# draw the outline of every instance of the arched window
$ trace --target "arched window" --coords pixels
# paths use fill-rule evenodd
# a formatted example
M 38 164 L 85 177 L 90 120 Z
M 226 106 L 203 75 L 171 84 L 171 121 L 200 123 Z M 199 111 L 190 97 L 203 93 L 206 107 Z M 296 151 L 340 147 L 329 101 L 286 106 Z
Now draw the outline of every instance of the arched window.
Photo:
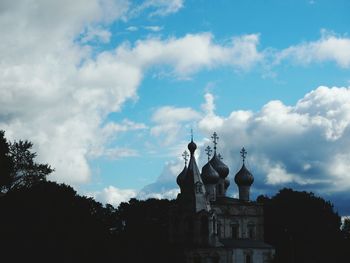
M 217 226 L 216 221 L 216 217 L 213 217 L 212 224 L 213 233 L 216 234 L 217 234 L 216 229 L 217 231 L 216 226 Z
M 252 258 L 250 254 L 246 254 L 245 259 L 245 263 L 252 263 Z
M 248 238 L 250 239 L 254 239 L 255 237 L 255 225 L 253 223 L 249 223 L 247 227 L 248 233 Z
M 238 239 L 239 237 L 239 227 L 238 223 L 234 222 L 236 223 L 232 223 L 231 226 L 231 237 L 234 239 Z
M 221 224 L 219 221 L 217 224 L 217 234 L 220 239 L 221 237 Z
M 202 184 L 200 182 L 196 182 L 195 187 L 195 192 L 198 193 L 203 193 L 202 188 Z

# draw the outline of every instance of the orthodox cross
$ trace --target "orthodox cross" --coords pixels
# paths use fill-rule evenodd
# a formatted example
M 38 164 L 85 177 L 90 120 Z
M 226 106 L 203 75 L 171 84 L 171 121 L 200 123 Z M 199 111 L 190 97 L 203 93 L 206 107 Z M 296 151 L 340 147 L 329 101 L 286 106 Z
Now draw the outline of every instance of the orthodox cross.
M 193 129 L 191 127 L 191 141 L 193 141 Z
M 205 149 L 206 152 L 208 157 L 208 162 L 210 159 L 211 153 L 212 151 L 210 146 L 207 146 Z
M 245 161 L 245 157 L 246 159 L 247 152 L 244 147 L 243 147 L 240 152 L 243 162 L 244 164 Z
M 185 167 L 187 164 L 187 163 L 189 155 L 187 151 L 184 151 L 182 155 L 183 159 L 184 157 L 185 163 Z
M 214 153 L 216 153 L 216 148 L 218 141 L 219 137 L 218 137 L 216 132 L 215 131 L 211 137 L 213 141 L 214 145 Z

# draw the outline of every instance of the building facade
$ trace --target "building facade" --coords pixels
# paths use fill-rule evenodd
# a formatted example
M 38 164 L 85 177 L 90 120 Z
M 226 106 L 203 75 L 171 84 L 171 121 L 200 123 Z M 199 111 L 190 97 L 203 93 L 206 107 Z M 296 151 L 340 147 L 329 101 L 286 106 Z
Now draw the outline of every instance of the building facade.
M 218 137 L 215 132 L 212 137 L 214 145 L 214 151 L 211 159 L 211 150 L 209 145 L 206 149 L 208 161 L 202 168 L 200 173 L 194 154 L 197 147 L 193 140 L 188 145 L 189 154 L 185 151 L 183 155 L 185 160 L 185 166 L 176 179 L 181 191 L 177 198 L 176 205 L 172 211 L 170 235 L 171 242 L 184 246 L 186 263 L 266 263 L 272 261 L 274 254 L 274 248 L 264 242 L 264 231 L 263 208 L 261 204 L 250 200 L 250 188 L 254 181 L 254 177 L 245 166 L 246 150 L 242 149 L 241 154 L 243 161 L 242 167 L 236 174 L 234 180 L 238 187 L 239 193 L 239 199 L 226 196 L 227 189 L 231 185 L 228 179 L 229 169 L 222 161 L 216 149 Z M 189 162 L 187 167 L 187 157 L 190 157 Z

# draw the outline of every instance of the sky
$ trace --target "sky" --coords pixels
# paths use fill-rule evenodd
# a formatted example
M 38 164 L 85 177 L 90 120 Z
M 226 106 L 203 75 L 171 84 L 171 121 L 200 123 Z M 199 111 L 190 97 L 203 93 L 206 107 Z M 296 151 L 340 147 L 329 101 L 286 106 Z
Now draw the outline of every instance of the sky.
M 232 178 L 242 165 L 240 149 L 244 146 L 248 153 L 245 163 L 256 179 L 252 187 L 253 198 L 261 194 L 272 196 L 284 187 L 312 192 L 334 203 L 335 209 L 342 215 L 350 215 L 350 126 L 350 70 L 349 1 L 293 0 L 237 1 L 221 0 L 214 1 L 196 0 L 74 0 L 51 1 L 43 0 L 2 0 L 0 6 L 0 129 L 5 130 L 8 140 L 26 139 L 33 142 L 38 162 L 50 163 L 56 170 L 48 179 L 73 186 L 80 194 L 91 196 L 102 202 L 116 205 L 131 198 L 175 198 L 179 190 L 175 180 L 185 164 L 181 156 L 189 141 L 191 128 L 198 147 L 196 155 L 200 170 L 206 162 L 205 147 L 212 144 L 210 137 L 215 130 L 219 136 L 218 148 L 230 170 L 229 196 L 237 197 L 237 188 Z

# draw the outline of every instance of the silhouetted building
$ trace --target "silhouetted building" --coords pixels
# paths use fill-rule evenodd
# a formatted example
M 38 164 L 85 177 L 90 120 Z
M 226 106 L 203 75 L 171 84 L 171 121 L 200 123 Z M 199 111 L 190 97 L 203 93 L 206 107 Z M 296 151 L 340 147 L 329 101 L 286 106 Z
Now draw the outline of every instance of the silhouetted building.
M 171 227 L 170 234 L 171 242 L 183 246 L 185 250 L 186 263 L 262 263 L 271 262 L 274 254 L 274 248 L 264 242 L 264 234 L 263 209 L 262 205 L 249 199 L 250 191 L 254 178 L 245 165 L 246 150 L 242 149 L 241 154 L 243 161 L 242 167 L 234 177 L 239 190 L 239 198 L 226 197 L 226 192 L 230 184 L 228 179 L 229 169 L 222 161 L 216 150 L 218 137 L 215 132 L 212 137 L 214 144 L 214 154 L 210 160 L 211 149 L 208 145 L 207 149 L 208 161 L 203 167 L 201 172 L 199 171 L 194 154 L 197 147 L 193 140 L 187 145 L 190 155 L 185 151 L 183 155 L 185 162 L 185 167 L 176 179 L 181 191 L 177 198 L 177 204 L 171 214 Z M 187 157 L 191 158 L 187 167 Z

